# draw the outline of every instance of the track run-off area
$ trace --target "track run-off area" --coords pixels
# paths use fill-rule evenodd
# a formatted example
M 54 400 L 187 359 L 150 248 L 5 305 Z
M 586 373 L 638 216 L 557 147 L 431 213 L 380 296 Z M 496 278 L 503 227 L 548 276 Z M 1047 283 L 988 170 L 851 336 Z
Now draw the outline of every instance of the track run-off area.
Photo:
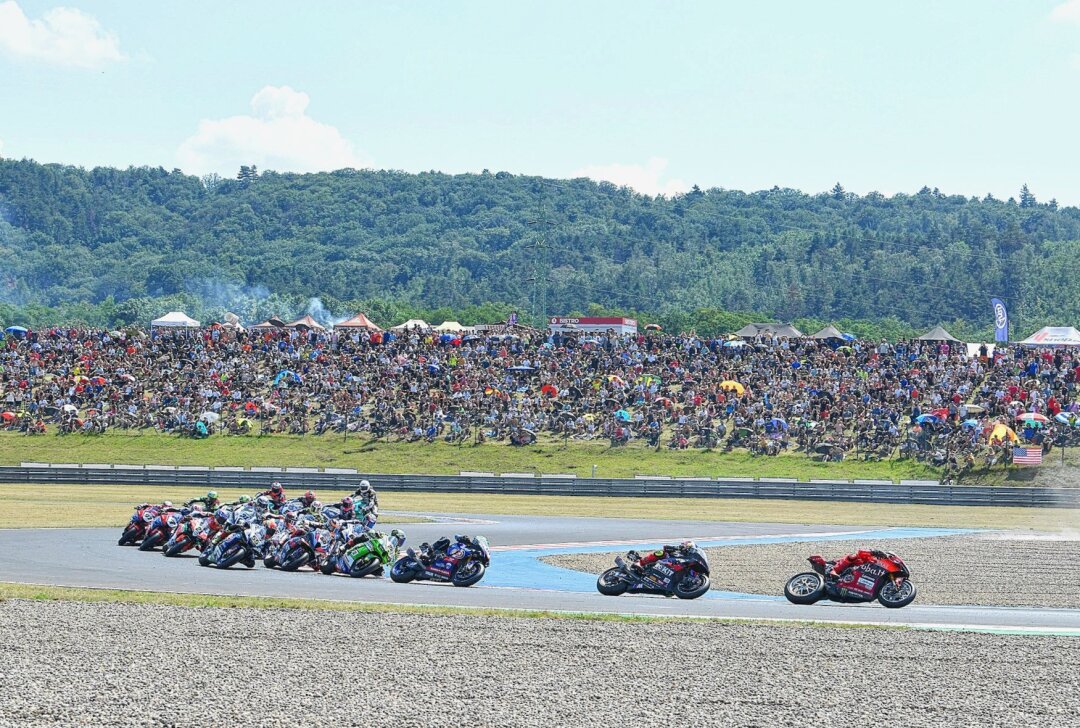
M 694 602 L 655 596 L 604 597 L 595 590 L 595 576 L 545 563 L 541 559 L 554 555 L 645 550 L 688 538 L 723 555 L 723 547 L 808 541 L 836 541 L 836 556 L 883 539 L 911 539 L 965 534 L 963 529 L 870 527 L 553 517 L 421 513 L 433 522 L 404 525 L 411 546 L 454 533 L 484 534 L 493 548 L 491 567 L 481 584 L 467 589 L 424 582 L 400 585 L 385 578 L 352 579 L 306 571 L 287 573 L 262 568 L 200 569 L 193 554 L 171 559 L 115 544 L 120 528 L 0 529 L 0 581 L 53 586 L 418 605 L 652 616 L 807 621 L 988 632 L 1080 636 L 1080 609 L 935 605 L 920 600 L 898 611 L 876 605 L 841 605 L 824 602 L 810 606 L 792 605 L 782 597 L 783 582 L 775 584 L 775 595 L 748 594 L 715 590 Z M 714 558 L 710 565 L 714 575 L 724 571 L 723 558 Z M 919 564 L 910 564 L 917 585 Z

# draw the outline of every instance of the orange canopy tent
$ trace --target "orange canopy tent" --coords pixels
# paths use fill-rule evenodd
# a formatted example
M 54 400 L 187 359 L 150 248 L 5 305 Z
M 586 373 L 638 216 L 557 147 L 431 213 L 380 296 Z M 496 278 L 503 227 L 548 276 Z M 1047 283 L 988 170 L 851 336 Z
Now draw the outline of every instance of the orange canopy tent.
M 334 328 L 343 328 L 348 329 L 352 328 L 361 329 L 366 329 L 374 331 L 381 331 L 382 329 L 372 322 L 365 314 L 361 312 L 349 319 L 340 323 L 335 324 Z

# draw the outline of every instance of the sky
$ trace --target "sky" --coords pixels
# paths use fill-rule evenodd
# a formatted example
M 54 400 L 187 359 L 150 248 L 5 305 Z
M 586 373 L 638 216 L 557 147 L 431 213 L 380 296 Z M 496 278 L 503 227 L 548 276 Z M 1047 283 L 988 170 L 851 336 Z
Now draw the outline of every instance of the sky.
M 241 163 L 281 171 L 316 171 L 346 167 L 458 173 L 490 170 L 565 178 L 587 176 L 630 186 L 646 194 L 675 194 L 691 187 L 754 190 L 781 186 L 819 193 L 839 182 L 850 192 L 914 193 L 925 185 L 949 194 L 1015 196 L 1025 182 L 1040 200 L 1080 206 L 1080 0 L 961 0 L 882 3 L 749 0 L 730 2 L 413 0 L 408 2 L 313 2 L 162 0 L 152 2 L 0 0 L 0 156 L 94 167 L 144 165 L 234 177 Z

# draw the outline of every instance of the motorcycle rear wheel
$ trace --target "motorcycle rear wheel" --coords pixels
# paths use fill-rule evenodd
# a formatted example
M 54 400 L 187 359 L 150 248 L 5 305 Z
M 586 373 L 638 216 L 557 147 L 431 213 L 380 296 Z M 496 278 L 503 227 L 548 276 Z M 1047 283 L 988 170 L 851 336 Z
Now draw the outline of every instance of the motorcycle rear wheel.
M 599 593 L 609 596 L 617 596 L 626 592 L 629 586 L 627 582 L 623 579 L 617 576 L 623 572 L 620 568 L 614 567 L 607 570 L 598 576 L 596 586 Z
M 143 540 L 140 544 L 138 548 L 141 551 L 151 551 L 157 546 L 161 538 L 160 534 L 153 534 Z
M 405 557 L 394 563 L 390 573 L 391 579 L 396 583 L 408 583 L 414 580 L 415 577 L 413 569 L 408 566 L 409 557 Z
M 785 585 L 784 593 L 789 602 L 800 605 L 808 605 L 816 603 L 825 595 L 825 580 L 821 575 L 815 572 L 804 572 L 791 577 Z
M 210 556 L 209 552 L 205 552 L 199 555 L 198 561 L 199 565 L 206 567 L 210 565 Z
M 917 590 L 913 582 L 906 578 L 898 590 L 893 582 L 888 581 L 879 589 L 878 602 L 887 608 L 901 608 L 911 603 L 915 598 L 917 594 Z
M 681 599 L 696 599 L 707 593 L 711 587 L 711 581 L 708 575 L 699 573 L 692 571 L 688 571 L 674 586 L 674 592 L 675 596 Z
M 167 544 L 161 549 L 164 557 L 174 557 L 182 553 L 185 544 L 182 542 L 177 542 L 179 543 Z
M 124 531 L 117 544 L 121 546 L 130 545 L 134 545 L 136 534 L 137 536 L 137 529 L 132 526 L 128 526 Z

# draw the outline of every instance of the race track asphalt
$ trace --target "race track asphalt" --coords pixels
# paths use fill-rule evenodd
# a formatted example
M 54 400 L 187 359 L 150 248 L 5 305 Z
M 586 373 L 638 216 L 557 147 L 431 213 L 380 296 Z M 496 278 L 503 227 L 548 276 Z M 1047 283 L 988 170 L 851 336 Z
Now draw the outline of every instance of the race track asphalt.
M 595 591 L 595 577 L 542 563 L 540 557 L 560 553 L 617 551 L 632 548 L 643 549 L 691 537 L 705 547 L 814 539 L 872 543 L 875 538 L 909 538 L 954 534 L 960 530 L 813 526 L 774 524 L 512 516 L 423 514 L 443 522 L 404 525 L 411 546 L 455 533 L 484 534 L 493 546 L 491 569 L 479 585 L 464 589 L 426 582 L 398 585 L 388 579 L 329 577 L 312 572 L 284 573 L 263 568 L 219 570 L 199 567 L 193 555 L 168 560 L 158 552 L 147 553 L 115 544 L 121 529 L 0 529 L 0 581 L 32 584 L 248 596 L 295 597 L 365 602 L 650 615 L 794 620 L 905 625 L 932 628 L 1080 635 L 1080 609 L 1048 609 L 939 606 L 917 603 L 896 611 L 876 605 L 791 605 L 782 596 L 783 584 L 776 584 L 776 597 L 714 591 L 699 600 L 689 601 L 648 596 L 604 597 Z M 719 559 L 710 566 L 715 572 L 724 568 Z M 837 552 L 853 549 L 854 544 L 838 545 Z M 911 564 L 917 585 L 918 566 Z

